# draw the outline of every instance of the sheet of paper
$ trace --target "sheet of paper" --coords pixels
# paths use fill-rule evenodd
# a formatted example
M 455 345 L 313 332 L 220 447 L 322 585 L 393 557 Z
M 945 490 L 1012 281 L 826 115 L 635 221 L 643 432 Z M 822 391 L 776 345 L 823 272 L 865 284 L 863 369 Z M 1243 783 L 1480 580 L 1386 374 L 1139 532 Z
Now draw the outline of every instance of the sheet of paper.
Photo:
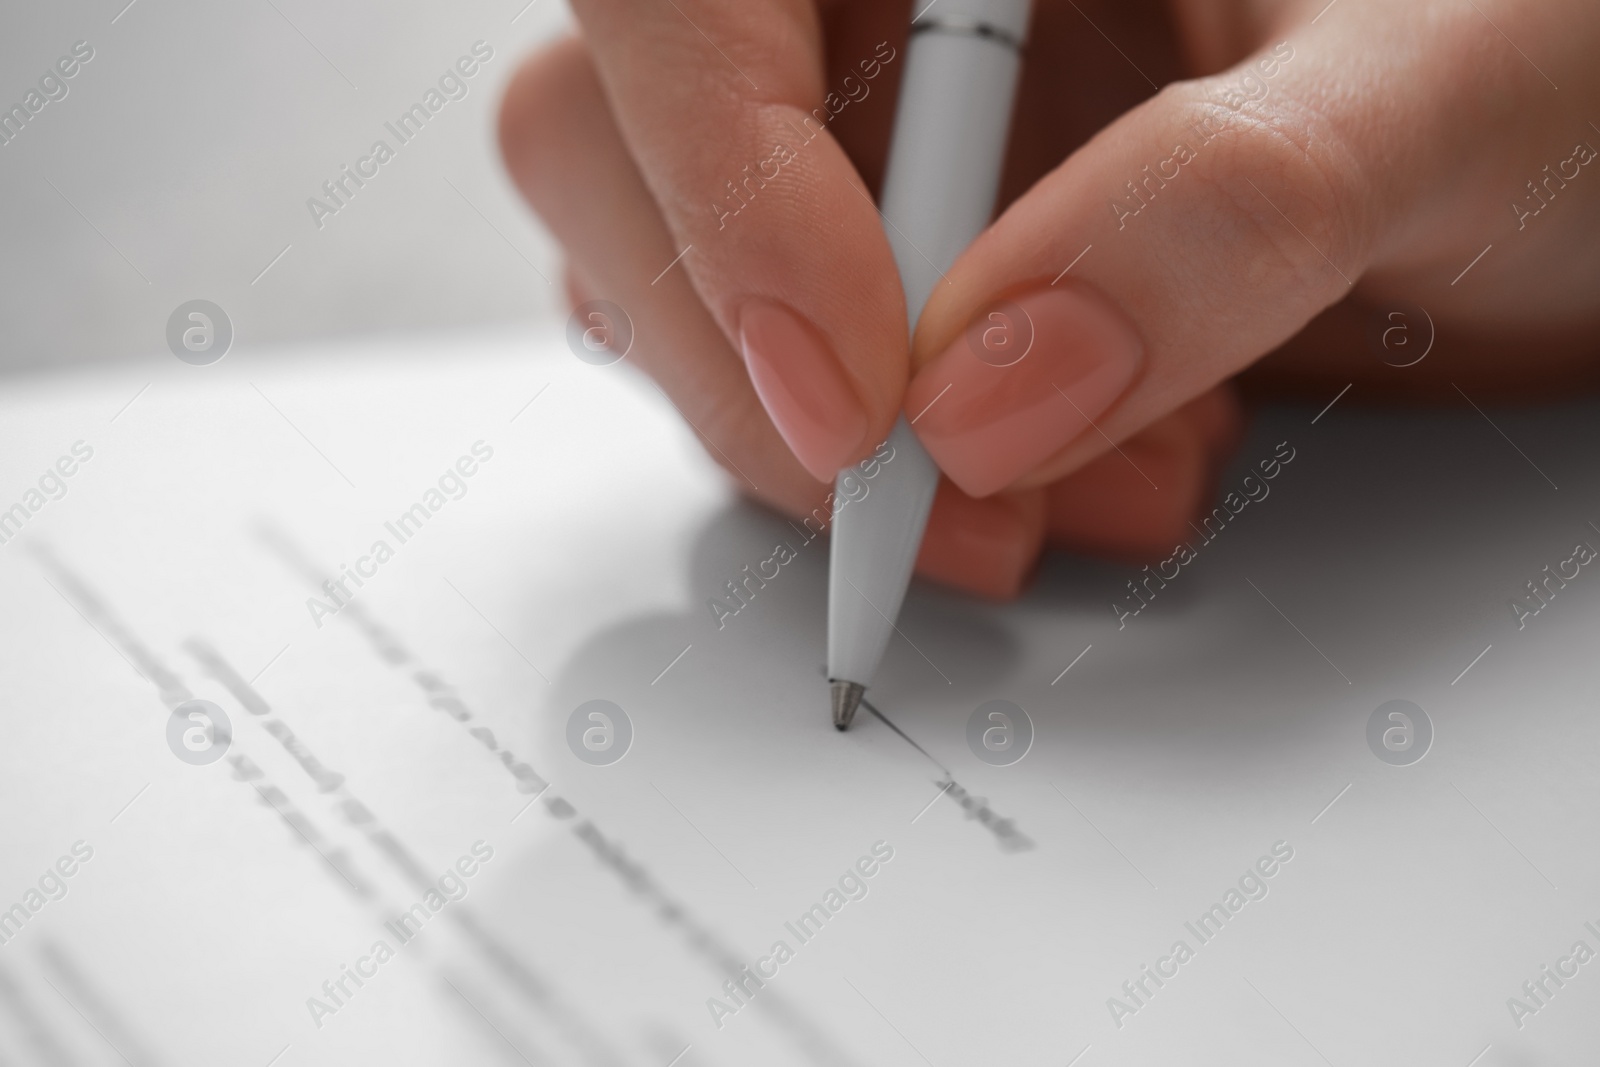
M 555 324 L 535 337 L 464 337 L 237 353 L 207 368 L 141 358 L 123 370 L 15 380 L 0 401 L 0 570 L 7 725 L 0 789 L 0 1063 L 766 1065 L 1549 1064 L 1577 1062 L 1600 1037 L 1600 862 L 1595 851 L 1600 514 L 1593 407 L 1373 414 L 1349 394 L 1330 407 L 1266 412 L 1219 488 L 1220 510 L 1151 570 L 1054 556 L 1021 602 L 997 607 L 920 584 L 909 597 L 869 714 L 844 736 L 828 725 L 823 675 L 826 540 L 741 500 L 661 395 L 626 364 L 596 368 L 571 357 Z

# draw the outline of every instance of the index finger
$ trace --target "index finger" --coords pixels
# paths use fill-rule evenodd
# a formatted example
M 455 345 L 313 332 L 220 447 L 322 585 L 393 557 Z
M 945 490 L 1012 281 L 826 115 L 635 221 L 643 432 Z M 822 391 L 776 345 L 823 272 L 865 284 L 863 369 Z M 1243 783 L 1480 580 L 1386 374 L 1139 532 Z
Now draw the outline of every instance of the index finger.
M 741 353 L 764 407 L 802 465 L 824 481 L 886 437 L 900 405 L 907 377 L 909 341 L 901 284 L 870 193 L 828 127 L 849 107 L 863 107 L 900 53 L 887 41 L 860 56 L 837 86 L 825 85 L 822 28 L 811 0 L 672 0 L 644 5 L 627 0 L 577 0 L 574 4 L 621 131 L 678 245 L 677 261 L 630 265 L 647 279 L 667 270 L 685 270 L 719 327 Z M 887 106 L 887 92 L 873 106 Z

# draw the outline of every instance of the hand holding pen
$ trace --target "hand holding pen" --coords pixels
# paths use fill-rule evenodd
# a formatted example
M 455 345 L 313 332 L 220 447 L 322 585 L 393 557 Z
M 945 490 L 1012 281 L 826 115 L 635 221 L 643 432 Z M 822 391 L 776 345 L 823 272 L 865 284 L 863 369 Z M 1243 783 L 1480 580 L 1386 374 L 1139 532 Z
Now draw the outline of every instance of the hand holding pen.
M 1354 381 L 1347 405 L 1385 393 L 1462 405 L 1456 386 L 1477 400 L 1570 390 L 1593 379 L 1600 326 L 1600 170 L 1595 165 L 1600 9 L 1573 1 L 1476 0 L 1137 3 L 1037 0 L 995 220 L 939 278 L 912 335 L 889 236 L 877 210 L 912 10 L 906 3 L 790 0 L 575 0 L 584 36 L 546 48 L 512 82 L 502 114 L 502 140 L 513 177 L 566 250 L 573 298 L 613 300 L 643 325 L 630 358 L 652 374 L 746 490 L 795 517 L 811 513 L 839 468 L 867 457 L 903 414 L 943 474 L 917 566 L 923 574 L 991 597 L 1016 594 L 1047 544 L 1146 560 L 1167 555 L 1201 508 L 1241 426 L 1230 379 L 1270 355 L 1245 378 L 1258 390 L 1291 390 L 1319 407 Z M 1374 318 L 1416 304 L 1438 330 L 1432 356 L 1403 370 L 1386 364 L 1367 339 Z M 1001 304 L 1024 311 L 1033 331 L 1028 355 L 1009 367 L 979 358 L 969 338 Z

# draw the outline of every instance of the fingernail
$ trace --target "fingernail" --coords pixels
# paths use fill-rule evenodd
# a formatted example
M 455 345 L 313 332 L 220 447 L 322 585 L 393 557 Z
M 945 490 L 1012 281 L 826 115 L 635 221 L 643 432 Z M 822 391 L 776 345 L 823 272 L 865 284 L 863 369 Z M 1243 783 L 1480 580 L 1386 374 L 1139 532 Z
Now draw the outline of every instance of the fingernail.
M 867 415 L 836 356 L 815 329 L 784 305 L 764 299 L 750 299 L 741 307 L 738 317 L 739 347 L 758 396 L 783 438 L 804 467 L 817 479 L 829 482 L 862 446 L 869 424 Z
M 1080 284 L 1069 283 L 1024 293 L 989 307 L 948 347 L 920 371 L 908 389 L 905 410 L 923 444 L 950 479 L 972 496 L 984 497 L 1007 486 L 1087 431 L 1123 394 L 1143 363 L 1143 344 L 1126 318 L 1101 295 Z

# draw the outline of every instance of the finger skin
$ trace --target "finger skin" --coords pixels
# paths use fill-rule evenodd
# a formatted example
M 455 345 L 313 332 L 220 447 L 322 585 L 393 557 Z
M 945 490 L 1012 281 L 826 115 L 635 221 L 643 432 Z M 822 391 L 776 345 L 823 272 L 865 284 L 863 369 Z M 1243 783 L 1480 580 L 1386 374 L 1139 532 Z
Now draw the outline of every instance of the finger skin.
M 634 321 L 636 340 L 628 358 L 658 382 L 702 440 L 708 452 L 745 491 L 795 519 L 827 516 L 828 485 L 809 474 L 790 452 L 763 409 L 740 362 L 684 275 L 671 272 L 653 285 L 628 266 L 671 246 L 667 229 L 611 119 L 594 67 L 581 41 L 560 42 L 529 59 L 514 78 L 502 109 L 500 129 L 504 155 L 514 181 L 569 253 L 566 286 L 573 304 L 604 298 L 622 306 Z M 981 501 L 953 499 L 947 486 L 930 520 L 920 574 L 990 599 L 1014 596 L 1035 566 L 1043 541 L 1042 496 L 1035 492 L 1031 506 L 1005 498 Z
M 1046 493 L 1039 489 L 999 495 L 980 500 L 967 496 L 945 478 L 940 481 L 916 563 L 918 574 L 991 600 L 1005 601 L 1019 596 L 1034 576 L 1045 545 Z
M 1077 552 L 1141 563 L 1164 557 L 1192 533 L 1191 524 L 1215 502 L 1218 474 L 1235 450 L 1242 434 L 1242 418 L 1231 388 L 1225 387 L 1209 392 L 1067 476 L 1046 487 L 1047 540 L 1050 545 Z
M 1348 290 L 1347 279 L 1322 256 L 1356 271 L 1366 253 L 1368 228 L 1344 207 L 1343 191 L 1353 180 L 1346 150 L 1292 112 L 1275 122 L 1240 118 L 1211 97 L 1217 88 L 1209 81 L 1171 87 L 1117 122 L 1011 206 L 948 272 L 952 284 L 936 290 L 918 327 L 915 348 L 925 364 L 907 392 L 908 411 L 931 399 L 972 363 L 960 350 L 959 328 L 997 297 L 1032 307 L 1040 328 L 1034 351 L 1003 375 L 988 375 L 1003 390 L 1008 377 L 1032 386 L 1010 391 L 1035 403 L 1054 388 L 1069 395 L 1051 411 L 1038 410 L 1034 447 L 997 454 L 987 467 L 961 462 L 972 424 L 999 424 L 1021 413 L 973 386 L 968 407 L 942 402 L 918 422 L 918 432 L 942 467 L 973 493 L 991 492 L 1039 469 L 1059 477 L 1223 380 L 1277 345 Z M 1110 377 L 1101 366 L 1131 366 L 1116 378 L 1117 395 L 1090 388 L 1084 401 L 1072 399 L 1074 381 Z M 1193 140 L 1187 163 L 1178 164 L 1172 146 L 1152 156 L 1160 143 L 1184 144 Z M 1076 305 L 1057 308 L 1064 290 L 1076 293 Z M 1068 279 L 1051 282 L 1081 254 Z
M 713 457 L 762 499 L 794 505 L 822 494 L 823 486 L 795 462 L 758 403 L 741 363 L 681 272 L 669 272 L 653 285 L 637 266 L 671 254 L 671 237 L 613 123 L 592 62 L 581 40 L 559 42 L 528 59 L 509 86 L 500 115 L 500 142 L 512 179 L 568 253 L 571 275 L 590 296 L 616 302 L 633 321 L 636 341 L 628 357 L 657 381 L 704 442 Z
M 887 435 L 902 401 L 907 374 L 909 341 L 902 290 L 883 228 L 865 183 L 829 129 L 838 113 L 886 107 L 888 94 L 869 91 L 900 58 L 890 43 L 851 60 L 855 73 L 835 87 L 824 82 L 823 34 L 811 0 L 679 0 L 655 5 L 622 0 L 580 0 L 572 6 L 584 29 L 619 131 L 663 216 L 673 247 L 666 257 L 640 268 L 648 278 L 683 251 L 680 265 L 729 343 L 742 355 L 764 406 L 801 462 L 820 480 L 864 457 Z
M 1489 220 L 1513 173 L 1538 155 L 1508 162 L 1485 148 L 1486 131 L 1526 149 L 1507 117 L 1484 109 L 1486 87 L 1537 114 L 1543 80 L 1471 5 L 1388 5 L 1345 0 L 1318 26 L 1308 24 L 1320 5 L 1284 5 L 1261 30 L 1271 35 L 1228 71 L 1171 85 L 1106 128 L 1013 203 L 948 272 L 917 325 L 906 411 L 916 411 L 948 387 L 951 391 L 916 427 L 940 467 L 968 492 L 979 495 L 1067 474 L 1282 345 L 1328 307 L 1348 297 L 1370 266 L 1385 277 L 1426 255 L 1442 264 L 1431 298 L 1467 318 L 1472 301 L 1449 281 L 1488 241 L 1455 222 L 1463 206 Z M 1004 300 L 1023 307 L 1040 324 L 1033 353 L 1002 376 L 979 367 L 962 332 Z M 1570 277 L 1527 295 L 1533 307 L 1573 300 Z M 1489 5 L 1529 14 L 1532 26 L 1551 20 L 1512 2 Z M 1508 255 L 1513 277 L 1524 264 Z
M 1242 414 L 1231 388 L 1223 387 L 1203 395 L 1081 469 L 1047 484 L 975 500 L 947 480 L 941 481 L 917 564 L 922 575 L 991 599 L 1006 600 L 1020 595 L 1031 581 L 1045 548 L 1053 547 L 1141 564 L 1164 558 L 1191 535 L 1191 523 L 1208 511 L 1215 497 L 1218 474 L 1236 448 L 1242 433 Z

